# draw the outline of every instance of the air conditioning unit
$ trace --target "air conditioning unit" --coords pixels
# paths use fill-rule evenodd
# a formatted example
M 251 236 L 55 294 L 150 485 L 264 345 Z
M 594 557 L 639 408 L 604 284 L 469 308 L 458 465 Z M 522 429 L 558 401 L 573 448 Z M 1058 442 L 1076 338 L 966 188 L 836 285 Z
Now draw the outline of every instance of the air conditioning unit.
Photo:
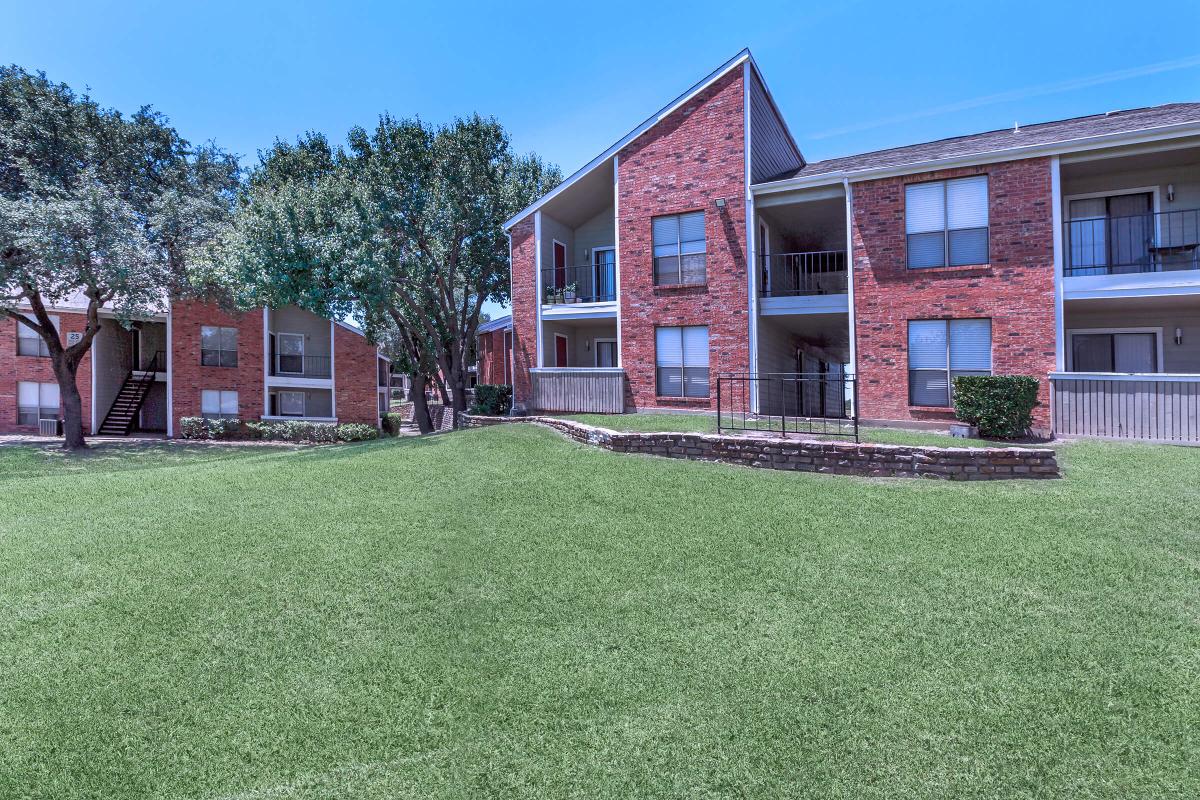
M 59 420 L 55 419 L 39 419 L 39 434 L 43 436 L 56 436 L 60 435 L 59 424 Z

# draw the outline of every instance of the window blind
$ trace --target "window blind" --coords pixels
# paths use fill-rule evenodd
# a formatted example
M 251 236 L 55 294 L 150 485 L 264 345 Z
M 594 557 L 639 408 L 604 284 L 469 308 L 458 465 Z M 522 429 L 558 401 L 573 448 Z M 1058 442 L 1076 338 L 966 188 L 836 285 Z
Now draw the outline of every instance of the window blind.
M 957 371 L 987 372 L 991 370 L 991 321 L 987 319 L 969 319 L 967 320 L 951 320 L 949 324 L 950 330 L 950 370 Z
M 947 369 L 946 323 L 942 320 L 929 320 L 927 321 L 909 321 L 909 369 Z

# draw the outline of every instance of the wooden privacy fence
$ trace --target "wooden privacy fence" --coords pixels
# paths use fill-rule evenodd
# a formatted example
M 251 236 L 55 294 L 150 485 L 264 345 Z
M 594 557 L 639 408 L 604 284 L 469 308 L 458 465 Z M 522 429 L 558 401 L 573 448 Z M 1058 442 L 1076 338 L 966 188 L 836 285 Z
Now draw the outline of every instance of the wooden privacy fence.
M 619 368 L 538 368 L 530 370 L 534 408 L 543 411 L 589 413 L 622 413 L 624 409 L 624 370 Z
M 1052 377 L 1053 428 L 1057 436 L 1091 436 L 1171 442 L 1200 442 L 1200 375 L 1116 375 L 1063 373 Z

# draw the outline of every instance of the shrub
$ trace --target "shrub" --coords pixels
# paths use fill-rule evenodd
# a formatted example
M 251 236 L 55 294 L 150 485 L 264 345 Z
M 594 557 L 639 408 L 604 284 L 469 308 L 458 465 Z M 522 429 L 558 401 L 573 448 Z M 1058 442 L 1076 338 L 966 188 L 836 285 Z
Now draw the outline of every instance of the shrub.
M 1037 379 L 1029 376 L 1001 375 L 983 376 L 959 376 L 954 379 L 954 400 L 956 417 L 977 427 L 981 436 L 988 438 L 1012 439 L 1027 436 L 1032 425 L 1032 411 L 1038 404 L 1037 396 L 1039 385 Z
M 329 443 L 337 441 L 336 428 L 334 424 L 299 420 L 247 422 L 246 427 L 252 438 L 270 441 Z
M 403 421 L 403 416 L 399 413 L 393 412 L 382 415 L 382 426 L 384 433 L 390 436 L 398 436 L 400 432 Z
M 344 423 L 336 427 L 336 435 L 339 440 L 349 442 L 371 440 L 378 438 L 379 433 L 378 429 L 373 426 L 362 423 Z
M 508 385 L 480 384 L 475 387 L 475 398 L 470 413 L 485 415 L 497 416 L 509 413 L 512 403 L 512 386 Z
M 195 417 L 182 417 L 180 421 L 180 436 L 185 439 L 202 440 L 224 440 L 236 438 L 241 429 L 241 421 L 237 419 L 230 419 Z

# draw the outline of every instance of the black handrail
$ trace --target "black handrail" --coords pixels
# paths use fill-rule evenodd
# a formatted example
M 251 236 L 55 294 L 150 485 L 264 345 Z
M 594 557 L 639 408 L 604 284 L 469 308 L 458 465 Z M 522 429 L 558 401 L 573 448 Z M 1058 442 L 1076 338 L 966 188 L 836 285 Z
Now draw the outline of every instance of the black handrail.
M 542 268 L 542 278 L 543 304 L 551 304 L 601 302 L 611 302 L 616 300 L 616 285 L 615 264 L 587 264 L 582 265 Z
M 1101 217 L 1064 222 L 1065 276 L 1106 274 L 1120 274 L 1200 269 L 1200 208 L 1117 217 Z
M 767 297 L 841 294 L 847 293 L 847 278 L 846 274 L 847 256 L 846 251 L 831 250 L 823 251 L 771 254 L 759 256 L 760 276 L 759 288 L 762 296 Z
M 829 371 L 814 373 L 764 373 L 736 372 L 722 373 L 717 376 L 717 425 L 719 433 L 761 432 L 786 436 L 830 436 L 859 439 L 857 383 L 854 376 L 846 374 L 840 366 L 830 365 Z
M 271 376 L 283 377 L 326 378 L 331 377 L 331 358 L 327 356 L 295 355 L 283 354 L 276 352 L 271 355 L 269 367 Z

